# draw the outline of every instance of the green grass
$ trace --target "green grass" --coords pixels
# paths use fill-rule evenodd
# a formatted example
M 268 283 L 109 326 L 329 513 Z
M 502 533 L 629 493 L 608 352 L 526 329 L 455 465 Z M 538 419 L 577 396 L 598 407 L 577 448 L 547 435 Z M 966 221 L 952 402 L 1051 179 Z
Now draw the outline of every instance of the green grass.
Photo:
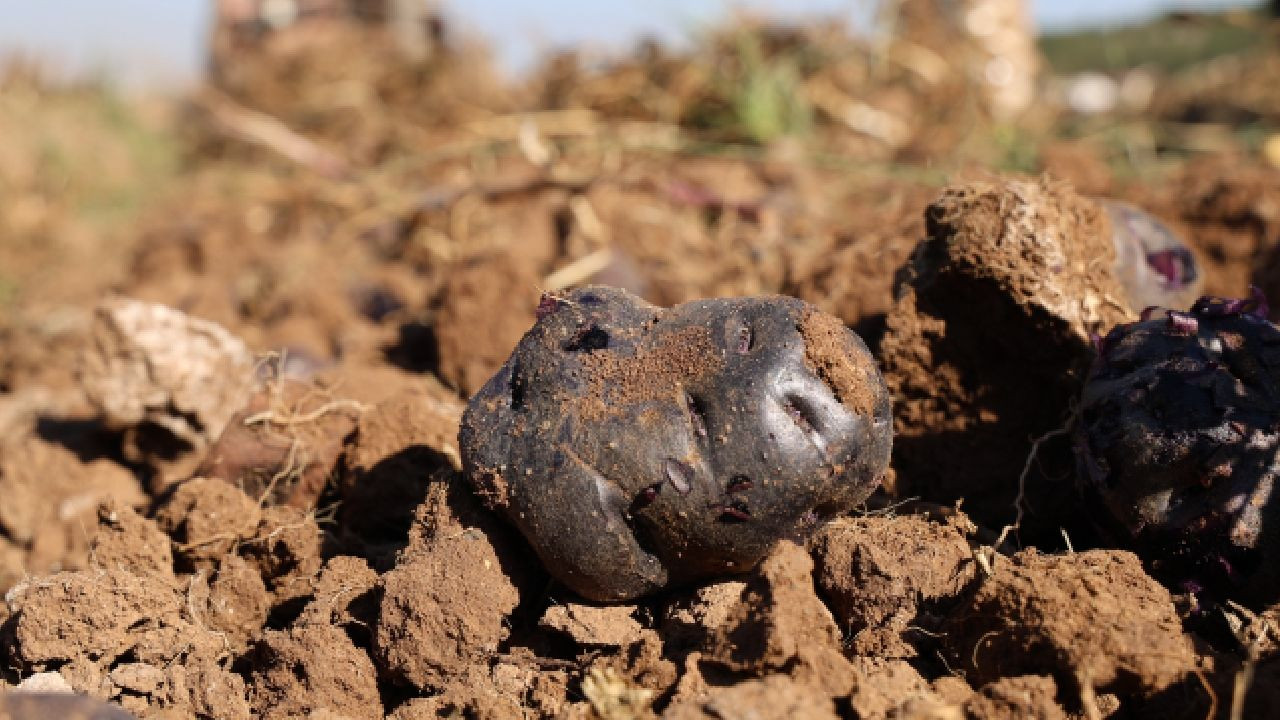
M 783 137 L 803 137 L 812 130 L 813 112 L 802 88 L 803 77 L 801 67 L 807 60 L 799 50 L 790 50 L 767 56 L 758 27 L 742 27 L 728 39 L 728 48 L 723 55 L 713 55 L 710 59 L 715 63 L 712 96 L 687 108 L 683 121 L 688 127 L 706 132 L 720 140 L 766 145 Z M 703 41 L 713 44 L 714 38 Z
M 1185 16 L 1169 16 L 1144 24 L 1126 27 L 1045 34 L 1040 39 L 1040 48 L 1053 71 L 1060 75 L 1092 70 L 1108 72 L 1143 66 L 1174 72 L 1215 57 L 1247 51 L 1267 42 L 1266 13 L 1259 10 Z

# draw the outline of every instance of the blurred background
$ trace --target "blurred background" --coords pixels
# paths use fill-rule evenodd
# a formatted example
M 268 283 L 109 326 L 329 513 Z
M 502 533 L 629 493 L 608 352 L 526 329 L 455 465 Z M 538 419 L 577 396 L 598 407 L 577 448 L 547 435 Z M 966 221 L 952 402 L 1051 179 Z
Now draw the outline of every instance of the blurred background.
M 489 374 L 529 323 L 538 292 L 593 280 L 625 285 L 662 304 L 711 295 L 785 291 L 836 313 L 874 344 L 893 293 L 893 277 L 923 233 L 922 209 L 945 183 L 980 173 L 1050 174 L 1086 194 L 1133 200 L 1176 226 L 1204 256 L 1209 291 L 1232 295 L 1265 278 L 1280 224 L 1275 178 L 1280 159 L 1280 50 L 1274 6 L 1186 0 L 1079 1 L 937 0 L 622 3 L 393 0 L 124 0 L 110 4 L 64 0 L 54 3 L 8 3 L 0 29 L 0 321 L 0 393 L 33 382 L 74 385 L 69 355 L 51 350 L 81 342 L 89 308 L 107 292 L 154 300 L 223 324 L 259 350 L 290 348 L 318 363 L 389 362 L 432 372 L 464 394 Z M 473 344 L 477 326 L 490 329 L 492 349 Z
M 65 0 L 4 4 L 0 16 L 0 441 L 29 450 L 0 455 L 0 488 L 31 488 L 22 533 L 0 534 L 0 589 L 31 573 L 84 565 L 87 539 L 78 515 L 62 514 L 63 500 L 115 482 L 97 459 L 128 468 L 151 492 L 191 473 L 202 449 L 107 425 L 82 383 L 83 358 L 93 356 L 95 307 L 112 295 L 161 304 L 222 326 L 256 353 L 284 353 L 284 375 L 324 384 L 325 392 L 371 404 L 425 382 L 464 398 L 492 375 L 533 320 L 540 293 L 593 281 L 624 287 L 662 305 L 708 296 L 786 293 L 833 312 L 878 351 L 898 274 L 926 232 L 925 209 L 947 184 L 987 177 L 1050 177 L 1087 196 L 1128 200 L 1169 224 L 1200 260 L 1208 293 L 1241 297 L 1252 283 L 1280 298 L 1280 25 L 1272 5 L 1163 1 L 888 0 L 721 3 L 696 0 L 615 3 L 385 0 Z
M 45 3 L 10 3 L 0 24 L 0 53 L 20 53 L 39 58 L 68 75 L 100 74 L 129 86 L 169 86 L 194 82 L 202 69 L 214 10 L 209 0 L 124 0 L 112 4 L 109 14 L 92 0 L 59 0 Z M 878 9 L 875 0 L 758 0 L 730 2 L 723 0 L 656 0 L 603 4 L 577 0 L 547 0 L 533 4 L 501 0 L 443 3 L 444 13 L 464 31 L 489 41 L 502 68 L 516 73 L 531 68 L 540 54 L 565 47 L 586 47 L 606 56 L 646 35 L 670 43 L 687 43 L 701 30 L 722 20 L 732 12 L 752 12 L 792 21 L 816 15 L 839 16 L 865 32 L 871 28 Z M 1162 13 L 1219 10 L 1249 6 L 1247 0 L 1038 0 L 1029 4 L 1035 26 L 1049 33 L 1089 27 L 1111 27 L 1153 19 Z

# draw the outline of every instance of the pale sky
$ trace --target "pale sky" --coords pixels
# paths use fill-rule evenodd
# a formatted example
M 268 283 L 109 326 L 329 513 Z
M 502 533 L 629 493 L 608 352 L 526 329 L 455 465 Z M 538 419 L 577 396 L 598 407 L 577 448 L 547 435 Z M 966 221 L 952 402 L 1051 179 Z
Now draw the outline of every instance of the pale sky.
M 208 0 L 0 0 L 0 55 L 20 52 L 52 60 L 54 66 L 72 74 L 99 72 L 126 78 L 129 85 L 174 85 L 194 78 L 201 67 Z M 654 35 L 671 41 L 684 38 L 735 7 L 788 17 L 817 13 L 864 20 L 871 15 L 874 0 L 615 0 L 611 3 L 586 0 L 541 0 L 532 3 L 507 0 L 445 0 L 445 5 L 463 29 L 487 38 L 504 67 L 517 72 L 548 48 L 582 44 L 601 51 L 624 51 L 639 36 Z M 1236 6 L 1243 0 L 1032 0 L 1037 23 L 1043 28 L 1120 23 L 1150 16 L 1162 10 Z

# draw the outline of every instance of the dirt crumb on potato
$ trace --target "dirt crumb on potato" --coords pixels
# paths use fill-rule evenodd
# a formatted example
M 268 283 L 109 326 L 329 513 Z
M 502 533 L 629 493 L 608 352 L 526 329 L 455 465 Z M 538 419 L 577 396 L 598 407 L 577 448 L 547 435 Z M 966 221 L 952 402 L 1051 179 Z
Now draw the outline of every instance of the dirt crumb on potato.
M 623 412 L 647 401 L 675 398 L 684 383 L 718 371 L 724 362 L 706 327 L 689 327 L 663 335 L 658 345 L 643 348 L 631 357 L 607 350 L 589 353 L 581 362 L 588 373 L 589 388 L 586 396 L 584 417 L 588 418 Z
M 805 342 L 805 364 L 830 387 L 838 400 L 858 415 L 869 417 L 875 414 L 876 393 L 873 388 L 879 381 L 874 372 L 875 364 L 870 355 L 853 341 L 851 332 L 837 317 L 807 307 L 798 328 Z

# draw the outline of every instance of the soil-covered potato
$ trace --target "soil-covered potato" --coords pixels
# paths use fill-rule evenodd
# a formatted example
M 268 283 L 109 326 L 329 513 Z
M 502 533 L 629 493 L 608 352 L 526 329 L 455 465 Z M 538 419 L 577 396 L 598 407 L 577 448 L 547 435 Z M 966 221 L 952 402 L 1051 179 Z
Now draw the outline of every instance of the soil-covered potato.
M 752 568 L 778 540 L 819 519 L 850 509 L 874 491 L 887 467 L 891 439 L 889 398 L 866 346 L 843 323 L 798 300 L 781 297 L 704 300 L 662 310 L 615 288 L 590 287 L 542 302 L 538 321 L 497 375 L 472 399 L 459 435 L 465 467 L 476 489 L 520 527 L 552 574 L 583 596 L 601 601 L 635 597 L 674 583 Z
M 1119 326 L 1100 341 L 1099 356 L 1084 390 L 1076 436 L 1086 493 L 1094 497 L 1122 541 L 1134 541 L 1157 575 L 1193 590 L 1203 588 L 1266 605 L 1280 594 L 1280 574 L 1274 569 L 1277 511 L 1273 488 L 1280 440 L 1275 430 L 1280 414 L 1280 330 L 1266 320 L 1268 308 L 1260 293 L 1248 300 L 1201 299 L 1187 312 L 1150 308 L 1139 322 Z

